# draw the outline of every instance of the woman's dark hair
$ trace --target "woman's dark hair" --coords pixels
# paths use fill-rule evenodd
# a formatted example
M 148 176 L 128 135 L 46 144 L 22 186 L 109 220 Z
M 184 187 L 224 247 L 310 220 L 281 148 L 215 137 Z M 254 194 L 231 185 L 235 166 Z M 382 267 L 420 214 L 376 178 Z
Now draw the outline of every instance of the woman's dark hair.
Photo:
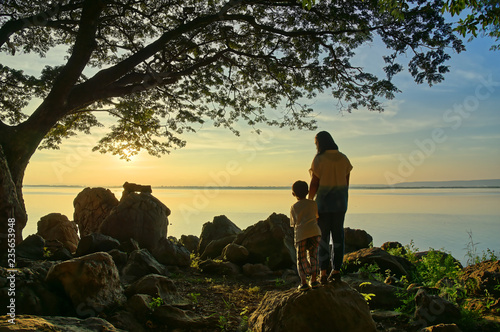
M 328 150 L 338 150 L 338 147 L 333 138 L 329 133 L 325 131 L 321 131 L 316 135 L 317 145 L 317 154 L 319 155 Z
M 308 188 L 308 184 L 304 181 L 299 180 L 294 183 L 292 187 L 292 190 L 296 197 L 301 198 L 305 198 L 307 195 L 309 191 Z

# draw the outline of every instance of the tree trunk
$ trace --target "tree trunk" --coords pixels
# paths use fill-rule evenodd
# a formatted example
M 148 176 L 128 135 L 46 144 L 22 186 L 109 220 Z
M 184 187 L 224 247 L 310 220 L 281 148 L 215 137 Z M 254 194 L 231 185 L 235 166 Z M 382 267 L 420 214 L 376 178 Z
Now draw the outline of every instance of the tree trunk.
M 16 181 L 13 177 L 6 158 L 3 147 L 0 144 L 0 251 L 0 256 L 4 256 L 7 252 L 8 234 L 15 232 L 16 245 L 23 240 L 22 231 L 27 222 L 27 216 L 22 195 L 22 177 Z M 24 170 L 20 173 L 24 174 Z

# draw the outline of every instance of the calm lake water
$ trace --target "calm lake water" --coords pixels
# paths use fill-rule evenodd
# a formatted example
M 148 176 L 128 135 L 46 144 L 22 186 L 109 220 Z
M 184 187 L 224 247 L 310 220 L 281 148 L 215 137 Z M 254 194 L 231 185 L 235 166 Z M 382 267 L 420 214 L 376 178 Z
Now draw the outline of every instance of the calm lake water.
M 470 233 L 479 253 L 489 249 L 494 250 L 496 254 L 500 254 L 500 188 L 486 188 L 362 189 L 350 188 L 349 208 L 346 218 L 345 227 L 364 229 L 373 237 L 374 246 L 379 246 L 387 241 L 398 241 L 404 245 L 413 241 L 415 247 L 424 250 L 431 248 L 445 250 L 464 263 L 466 262 L 467 245 L 470 241 Z M 213 220 L 214 216 L 225 215 L 239 227 L 243 229 L 267 217 L 274 212 L 288 215 L 290 206 L 295 200 L 289 189 L 273 189 L 253 188 L 249 189 L 205 188 L 153 188 L 153 194 L 172 210 L 169 220 L 168 236 L 179 237 L 183 234 L 200 235 L 203 224 Z M 63 213 L 71 220 L 73 216 L 73 200 L 83 188 L 77 187 L 38 187 L 24 186 L 24 195 L 29 221 L 23 232 L 24 237 L 37 231 L 37 221 L 43 216 L 53 212 Z M 117 198 L 121 197 L 122 188 L 110 188 Z

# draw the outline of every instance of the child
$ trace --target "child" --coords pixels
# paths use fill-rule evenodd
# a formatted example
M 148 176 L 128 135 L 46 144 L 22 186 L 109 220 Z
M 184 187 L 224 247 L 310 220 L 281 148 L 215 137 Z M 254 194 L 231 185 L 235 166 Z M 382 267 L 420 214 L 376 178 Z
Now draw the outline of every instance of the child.
M 318 254 L 318 249 L 321 237 L 321 231 L 317 223 L 318 211 L 316 202 L 312 200 L 306 199 L 308 192 L 308 184 L 303 181 L 296 181 L 292 187 L 292 194 L 296 197 L 298 201 L 292 205 L 290 213 L 290 222 L 292 227 L 294 227 L 295 246 L 297 254 L 297 267 L 299 275 L 301 279 L 301 285 L 297 288 L 302 291 L 306 291 L 310 288 L 317 288 L 319 284 L 317 277 L 319 273 Z M 306 275 L 311 275 L 311 285 L 307 284 Z

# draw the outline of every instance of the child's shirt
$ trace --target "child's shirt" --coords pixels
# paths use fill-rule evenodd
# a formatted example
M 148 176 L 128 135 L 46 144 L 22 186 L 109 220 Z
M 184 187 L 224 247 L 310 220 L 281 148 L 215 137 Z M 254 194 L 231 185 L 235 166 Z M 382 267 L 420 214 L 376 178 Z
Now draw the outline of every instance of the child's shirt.
M 301 199 L 292 205 L 290 213 L 290 224 L 294 229 L 295 242 L 298 242 L 314 236 L 321 236 L 321 231 L 317 223 L 318 214 L 318 210 L 316 202 L 312 200 L 306 199 Z

